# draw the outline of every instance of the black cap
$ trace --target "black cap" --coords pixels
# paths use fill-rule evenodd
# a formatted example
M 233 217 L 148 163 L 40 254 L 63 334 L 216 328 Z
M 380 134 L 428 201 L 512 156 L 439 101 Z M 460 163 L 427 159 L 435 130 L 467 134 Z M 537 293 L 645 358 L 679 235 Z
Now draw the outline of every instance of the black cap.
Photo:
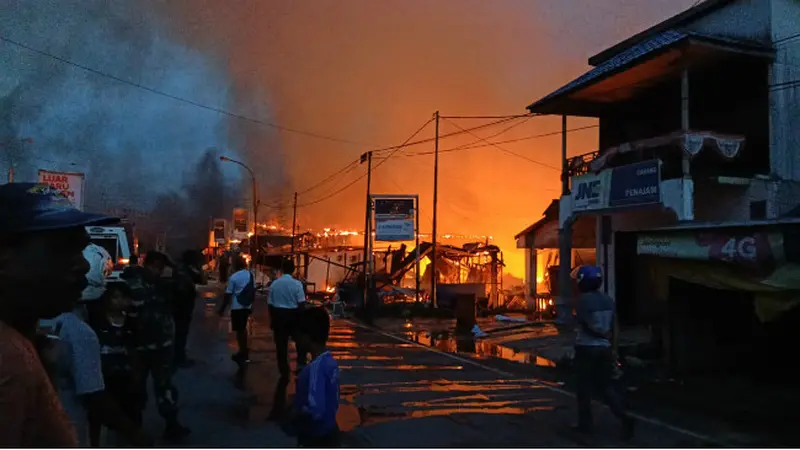
M 16 233 L 65 229 L 93 225 L 111 225 L 119 222 L 118 218 L 97 214 L 83 212 L 76 209 L 68 199 L 58 191 L 47 184 L 25 183 L 11 183 L 0 186 L 0 233 Z

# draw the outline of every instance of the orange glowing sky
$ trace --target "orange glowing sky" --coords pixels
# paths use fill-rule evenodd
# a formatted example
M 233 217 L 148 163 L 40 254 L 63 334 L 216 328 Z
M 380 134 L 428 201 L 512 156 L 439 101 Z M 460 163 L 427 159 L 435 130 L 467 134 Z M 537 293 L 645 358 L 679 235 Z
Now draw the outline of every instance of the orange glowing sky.
M 525 113 L 525 106 L 587 70 L 586 58 L 626 37 L 691 6 L 695 0 L 303 0 L 281 1 L 253 0 L 173 0 L 158 2 L 158 8 L 187 42 L 226 63 L 237 84 L 237 96 L 253 96 L 253 114 L 287 126 L 381 146 L 400 144 L 438 109 L 444 115 L 496 115 Z M 514 249 L 513 235 L 541 217 L 542 211 L 559 190 L 558 172 L 489 147 L 445 154 L 440 157 L 440 233 L 492 235 L 505 252 L 510 271 L 519 278 L 524 274 L 523 253 Z M 280 163 L 281 152 L 287 172 L 287 192 L 304 189 L 348 163 L 370 147 L 334 143 L 286 133 L 272 133 L 267 145 L 257 139 L 248 153 L 258 168 Z M 433 156 L 395 157 L 374 172 L 373 193 L 421 195 L 422 232 L 431 232 Z M 363 204 L 365 185 L 363 181 L 327 201 L 300 210 L 300 225 L 305 227 L 363 228 Z M 500 146 L 551 166 L 559 166 L 560 137 L 556 136 Z M 492 140 L 503 140 L 560 130 L 558 118 L 535 118 Z M 595 149 L 596 133 L 591 129 L 569 135 L 569 153 L 578 154 Z M 364 173 L 361 166 L 334 183 L 328 184 L 300 198 L 300 204 L 318 199 Z M 477 140 L 470 135 L 441 141 L 442 150 Z M 452 124 L 442 121 L 441 133 L 456 131 Z M 432 144 L 410 148 L 408 152 L 430 151 Z M 585 125 L 592 121 L 572 119 L 569 127 Z M 457 121 L 463 127 L 479 125 L 480 121 Z M 503 129 L 496 126 L 481 133 L 485 137 Z M 418 137 L 432 137 L 432 125 Z

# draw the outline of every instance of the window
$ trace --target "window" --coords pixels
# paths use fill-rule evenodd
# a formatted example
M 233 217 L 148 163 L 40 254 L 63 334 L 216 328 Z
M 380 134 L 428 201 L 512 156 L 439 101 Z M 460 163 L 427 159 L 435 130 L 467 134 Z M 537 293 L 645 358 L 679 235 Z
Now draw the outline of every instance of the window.
M 104 248 L 110 255 L 115 264 L 119 257 L 118 239 L 114 238 L 92 238 L 91 243 L 99 246 Z

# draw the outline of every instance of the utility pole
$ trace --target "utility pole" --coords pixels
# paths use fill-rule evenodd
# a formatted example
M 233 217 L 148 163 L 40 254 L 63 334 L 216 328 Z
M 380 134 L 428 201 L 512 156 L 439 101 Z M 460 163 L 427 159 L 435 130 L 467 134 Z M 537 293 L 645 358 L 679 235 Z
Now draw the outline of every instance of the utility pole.
M 432 233 L 431 269 L 432 276 L 431 291 L 431 303 L 433 307 L 438 307 L 437 291 L 438 277 L 436 269 L 437 249 L 437 244 L 438 188 L 438 170 L 439 148 L 439 110 L 434 113 L 435 123 L 435 141 L 434 164 L 433 208 Z
M 254 213 L 253 222 L 253 235 L 250 240 L 250 249 L 253 256 L 253 260 L 254 264 L 252 264 L 256 269 L 256 274 L 259 262 L 260 247 L 258 239 L 258 205 L 259 205 L 257 184 L 255 176 L 251 171 L 253 195 L 253 215 Z
M 571 256 L 572 246 L 572 218 L 567 218 L 559 227 L 559 271 L 558 278 L 559 294 L 556 300 L 557 304 L 557 321 L 562 324 L 567 324 L 571 322 L 572 306 Z M 569 181 L 569 166 L 567 156 L 567 118 L 564 114 L 562 117 L 562 147 L 561 151 L 562 167 L 562 172 L 561 176 L 562 180 L 562 199 L 566 198 L 570 194 Z M 563 212 L 559 211 L 561 217 Z
M 415 303 L 418 303 L 420 299 L 420 250 L 420 208 L 419 195 L 417 195 L 415 201 L 415 223 L 416 228 L 415 237 L 415 250 L 416 254 L 415 271 Z
M 292 235 L 291 250 L 292 258 L 294 261 L 296 235 L 296 231 L 297 209 L 297 201 L 298 193 L 296 192 L 294 193 L 293 210 L 292 230 L 291 237 Z
M 8 173 L 8 183 L 13 183 L 14 179 L 14 159 L 11 154 L 12 153 L 7 150 L 6 149 L 9 166 Z M 2 143 L 0 143 L 0 148 L 7 148 L 16 143 L 32 143 L 34 139 L 30 138 L 22 138 L 17 142 L 14 140 Z
M 364 245 L 363 255 L 364 269 L 363 273 L 364 277 L 364 308 L 368 312 L 367 304 L 369 303 L 370 285 L 370 272 L 371 251 L 370 247 L 371 237 L 371 198 L 370 200 L 371 189 L 372 151 L 364 153 L 361 157 L 361 163 L 367 162 L 367 184 L 366 191 L 365 222 Z

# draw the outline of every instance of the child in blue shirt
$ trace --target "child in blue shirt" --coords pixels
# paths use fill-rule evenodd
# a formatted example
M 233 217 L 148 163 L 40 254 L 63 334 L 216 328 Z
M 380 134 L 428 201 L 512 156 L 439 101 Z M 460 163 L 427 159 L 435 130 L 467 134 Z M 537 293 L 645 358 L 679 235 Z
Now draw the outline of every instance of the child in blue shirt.
M 298 376 L 293 412 L 299 447 L 326 448 L 339 447 L 339 431 L 336 419 L 339 403 L 339 389 L 338 366 L 334 358 L 326 348 L 330 326 L 330 318 L 325 308 L 312 308 L 302 312 L 299 319 L 297 345 L 309 349 L 313 359 Z

